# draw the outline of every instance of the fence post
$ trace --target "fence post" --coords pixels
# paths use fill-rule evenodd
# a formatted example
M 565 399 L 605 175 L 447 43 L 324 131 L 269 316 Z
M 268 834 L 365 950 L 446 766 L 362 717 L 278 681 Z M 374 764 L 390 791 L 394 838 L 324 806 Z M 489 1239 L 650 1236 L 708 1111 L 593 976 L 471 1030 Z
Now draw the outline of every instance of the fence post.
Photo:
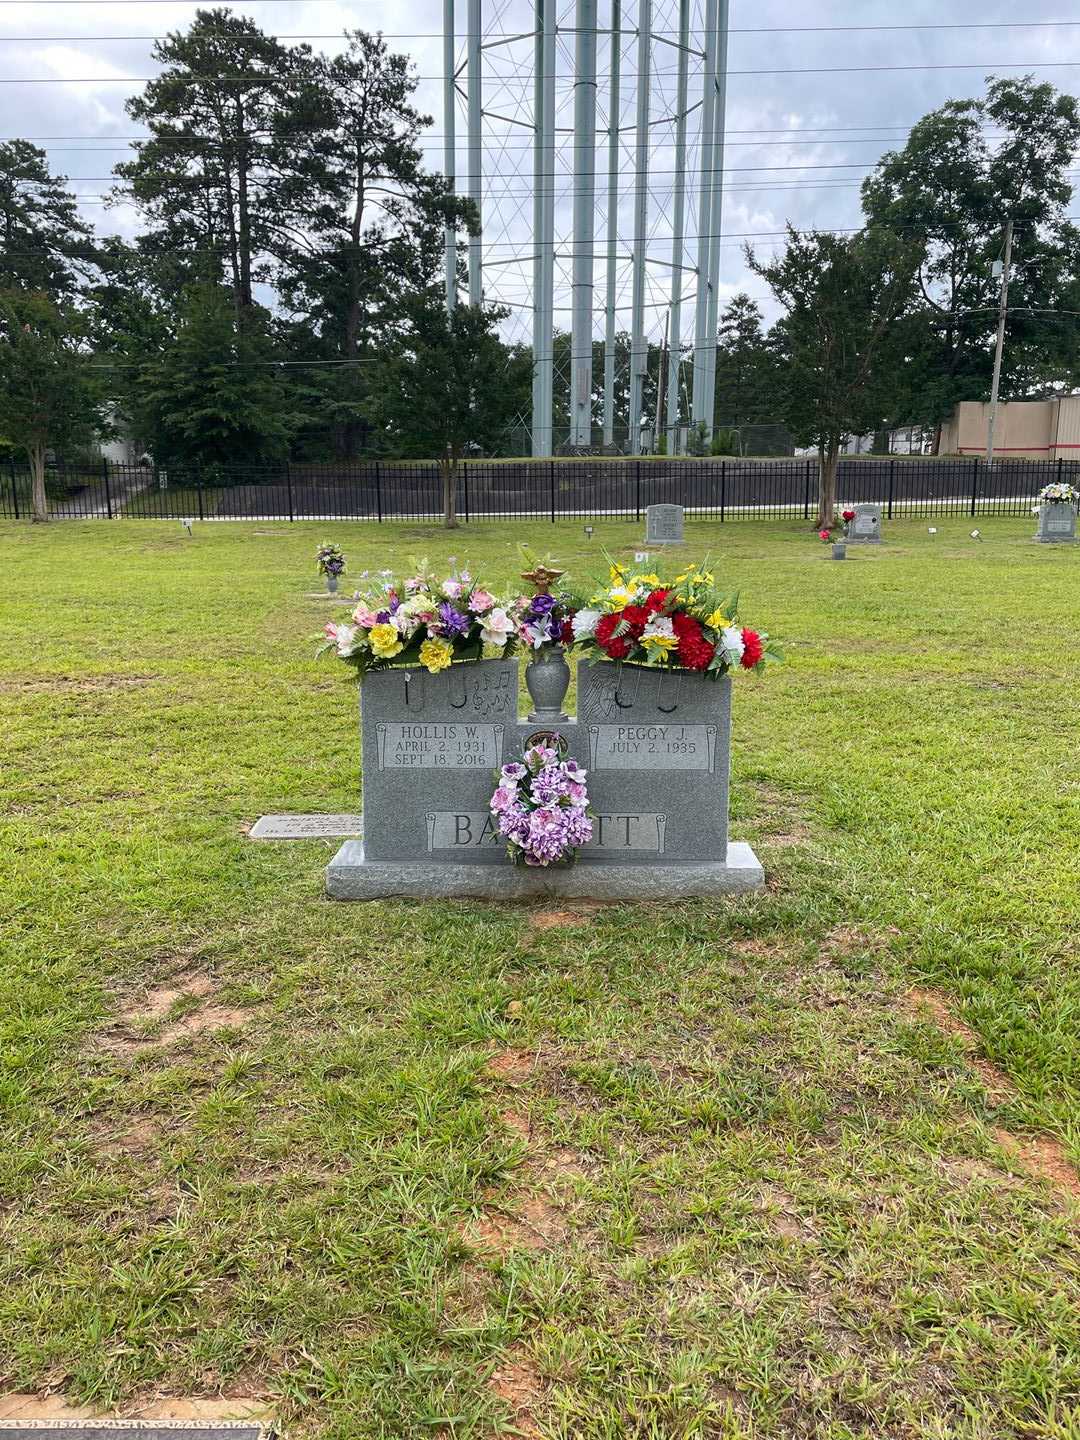
M 1056 460 L 1056 479 L 1058 483 L 1062 483 L 1063 479 L 1063 458 L 1059 455 Z
M 291 475 L 291 465 L 287 458 L 285 464 L 285 470 L 287 493 L 288 516 L 290 523 L 294 521 L 294 502 Z M 200 487 L 200 508 L 202 502 L 201 491 Z
M 469 500 L 468 477 L 468 469 L 467 462 L 462 461 L 463 506 L 465 523 L 469 524 Z
M 554 524 L 556 519 L 556 495 L 555 462 L 553 458 L 549 462 L 550 507 L 550 515 L 551 523 Z
M 10 467 L 10 474 L 14 515 L 14 517 L 17 521 L 20 517 L 18 502 L 17 480 L 15 462 L 12 456 L 9 461 Z
M 636 521 L 640 522 L 641 516 L 641 462 L 639 457 L 635 463 L 635 517 Z
M 381 466 L 379 460 L 374 460 L 375 472 L 375 481 L 376 495 L 377 517 L 378 522 L 382 523 L 383 518 L 382 503 L 381 472 Z
M 890 521 L 893 517 L 893 510 L 895 479 L 895 459 L 891 457 L 889 465 L 888 486 L 887 517 Z
M 975 518 L 977 511 L 977 488 L 980 462 L 978 457 L 974 457 L 972 463 L 973 467 L 972 472 L 972 489 L 970 507 L 970 515 Z
M 812 463 L 808 458 L 804 464 L 804 521 L 809 519 L 812 467 Z
M 723 524 L 725 520 L 726 504 L 726 462 L 721 459 L 720 466 L 720 520 Z
M 102 465 L 107 509 L 107 515 L 110 520 L 113 518 L 112 504 L 109 477 L 109 469 L 107 459 L 103 457 Z
M 203 486 L 201 472 L 201 466 L 196 466 L 196 483 L 198 506 L 198 517 L 200 521 L 205 519 L 204 509 Z

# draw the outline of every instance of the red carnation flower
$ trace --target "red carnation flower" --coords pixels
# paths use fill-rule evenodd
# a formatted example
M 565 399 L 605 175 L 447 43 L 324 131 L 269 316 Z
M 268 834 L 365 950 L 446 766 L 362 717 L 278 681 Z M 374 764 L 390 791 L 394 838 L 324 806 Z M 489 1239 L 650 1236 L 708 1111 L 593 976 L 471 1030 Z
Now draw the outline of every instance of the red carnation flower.
M 623 620 L 623 611 L 601 616 L 594 631 L 597 642 L 610 659 L 623 659 L 629 654 L 631 646 L 626 634 L 615 636 L 614 632 Z
M 650 617 L 650 613 L 646 607 L 637 605 L 628 605 L 620 613 L 619 618 L 623 620 L 628 624 L 635 640 L 640 637 Z
M 684 611 L 677 611 L 670 617 L 675 635 L 680 636 L 687 634 L 701 634 L 701 627 L 698 621 Z
M 650 613 L 658 613 L 662 612 L 669 596 L 671 592 L 670 589 L 657 589 L 650 593 L 645 603 L 645 609 Z
M 561 640 L 562 644 L 568 646 L 572 644 L 574 639 L 572 620 L 569 618 L 563 620 L 561 628 Z
M 764 647 L 760 635 L 755 631 L 748 629 L 743 629 L 742 634 L 744 649 L 741 661 L 743 667 L 749 669 L 753 668 L 762 660 L 764 653 Z

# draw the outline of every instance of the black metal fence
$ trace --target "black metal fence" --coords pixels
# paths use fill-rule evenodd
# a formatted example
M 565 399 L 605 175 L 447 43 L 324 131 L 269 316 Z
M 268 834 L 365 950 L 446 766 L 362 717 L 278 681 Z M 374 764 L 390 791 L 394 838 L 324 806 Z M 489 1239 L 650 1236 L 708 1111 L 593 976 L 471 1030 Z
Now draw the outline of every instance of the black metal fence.
M 439 520 L 443 513 L 442 475 L 436 463 L 365 461 L 353 464 L 146 468 L 101 462 L 92 468 L 53 467 L 46 482 L 54 518 L 130 518 L 228 520 Z M 630 459 L 471 461 L 460 464 L 457 480 L 457 507 L 460 519 L 609 517 L 640 520 L 647 505 L 663 502 L 682 504 L 690 515 L 725 521 L 779 517 L 811 519 L 816 505 L 817 463 L 812 459 Z M 840 461 L 838 491 L 844 502 L 880 502 L 889 516 L 1026 515 L 1041 488 L 1052 480 L 1068 481 L 1080 489 L 1080 460 L 1035 461 L 1003 458 L 990 469 L 979 458 L 850 459 Z M 12 464 L 0 476 L 0 518 L 19 519 L 30 515 L 30 476 Z

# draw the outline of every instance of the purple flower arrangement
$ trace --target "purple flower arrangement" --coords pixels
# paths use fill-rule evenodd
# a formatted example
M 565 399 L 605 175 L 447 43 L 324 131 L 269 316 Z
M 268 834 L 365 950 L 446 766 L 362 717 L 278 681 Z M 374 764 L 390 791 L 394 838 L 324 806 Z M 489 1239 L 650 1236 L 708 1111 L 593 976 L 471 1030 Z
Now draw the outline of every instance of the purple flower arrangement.
M 538 867 L 574 861 L 579 848 L 591 839 L 593 829 L 585 780 L 586 774 L 573 759 L 559 759 L 559 737 L 554 735 L 555 745 L 536 744 L 525 750 L 522 760 L 501 766 L 498 783 L 489 805 L 499 833 L 506 839 L 510 861 Z
M 566 599 L 543 593 L 530 598 L 520 597 L 514 607 L 514 617 L 519 637 L 526 648 L 536 651 L 545 645 L 562 645 L 569 648 L 573 643 L 573 634 L 570 622 L 572 611 Z
M 346 570 L 346 562 L 344 554 L 336 544 L 323 542 L 318 548 L 316 554 L 317 570 L 322 576 L 338 577 Z

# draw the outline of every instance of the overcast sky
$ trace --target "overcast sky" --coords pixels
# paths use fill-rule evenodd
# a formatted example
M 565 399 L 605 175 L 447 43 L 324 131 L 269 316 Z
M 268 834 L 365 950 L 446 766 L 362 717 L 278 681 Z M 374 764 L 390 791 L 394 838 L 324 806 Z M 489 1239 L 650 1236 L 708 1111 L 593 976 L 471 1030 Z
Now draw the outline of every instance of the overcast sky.
M 1017 21 L 1017 7 L 1002 0 L 911 0 L 904 6 L 869 0 L 854 5 L 811 0 L 731 0 L 721 299 L 747 288 L 772 309 L 742 256 L 743 237 L 761 236 L 760 248 L 768 251 L 788 218 L 800 226 L 845 227 L 859 223 L 858 182 L 883 151 L 902 144 L 910 123 L 948 98 L 979 95 L 987 73 L 1020 74 L 1022 65 L 1067 91 L 1080 86 L 1080 24 L 1007 28 L 932 28 Z M 101 204 L 111 167 L 127 154 L 126 140 L 140 132 L 124 114 L 124 99 L 139 87 L 123 79 L 152 75 L 151 37 L 185 26 L 195 12 L 195 3 L 92 0 L 0 0 L 1 78 L 0 117 L 0 135 L 27 137 L 47 148 L 53 169 L 70 176 L 85 213 L 103 233 L 137 233 L 137 214 Z M 433 169 L 442 169 L 441 0 L 259 0 L 233 7 L 276 35 L 308 39 L 317 48 L 334 51 L 344 28 L 380 29 L 414 59 L 420 81 L 419 104 L 435 117 L 427 147 Z M 485 193 L 486 292 L 514 307 L 508 334 L 529 334 L 531 150 L 528 131 L 486 119 Z M 671 276 L 672 126 L 660 122 L 652 132 L 649 236 L 649 323 L 654 334 L 662 330 Z M 531 41 L 486 51 L 485 108 L 500 114 L 529 119 Z M 626 33 L 622 48 L 620 256 L 628 258 L 633 237 L 631 164 L 636 76 L 636 40 Z M 599 64 L 596 249 L 604 249 L 608 48 L 601 38 Z M 650 112 L 659 120 L 673 110 L 675 52 L 661 43 L 654 48 Z M 489 35 L 528 30 L 531 10 L 522 0 L 484 0 L 484 26 Z M 572 34 L 560 40 L 557 124 L 570 125 Z M 565 242 L 570 222 L 569 148 L 558 163 L 557 237 Z M 694 230 L 698 184 L 695 115 L 687 171 L 689 234 Z M 653 0 L 653 31 L 671 35 L 677 28 L 677 0 Z M 1080 19 L 1074 6 L 1042 0 L 1034 19 Z M 619 270 L 620 323 L 628 328 L 629 262 L 623 257 Z M 602 333 L 603 262 L 597 257 L 596 334 Z M 840 30 L 793 28 L 849 26 L 855 18 L 860 26 L 919 26 L 927 28 Z M 565 270 L 560 264 L 556 306 L 566 306 Z M 624 0 L 624 27 L 635 24 L 636 0 Z M 573 0 L 560 9 L 559 24 L 573 26 Z M 466 2 L 458 0 L 459 54 Z M 600 0 L 600 25 L 608 25 L 608 0 Z M 685 313 L 684 337 L 692 326 L 692 303 Z M 694 264 L 694 246 L 689 241 L 683 263 Z M 458 140 L 464 137 L 464 112 L 459 106 Z M 701 79 L 691 75 L 692 101 Z M 459 147 L 459 177 L 466 167 Z

